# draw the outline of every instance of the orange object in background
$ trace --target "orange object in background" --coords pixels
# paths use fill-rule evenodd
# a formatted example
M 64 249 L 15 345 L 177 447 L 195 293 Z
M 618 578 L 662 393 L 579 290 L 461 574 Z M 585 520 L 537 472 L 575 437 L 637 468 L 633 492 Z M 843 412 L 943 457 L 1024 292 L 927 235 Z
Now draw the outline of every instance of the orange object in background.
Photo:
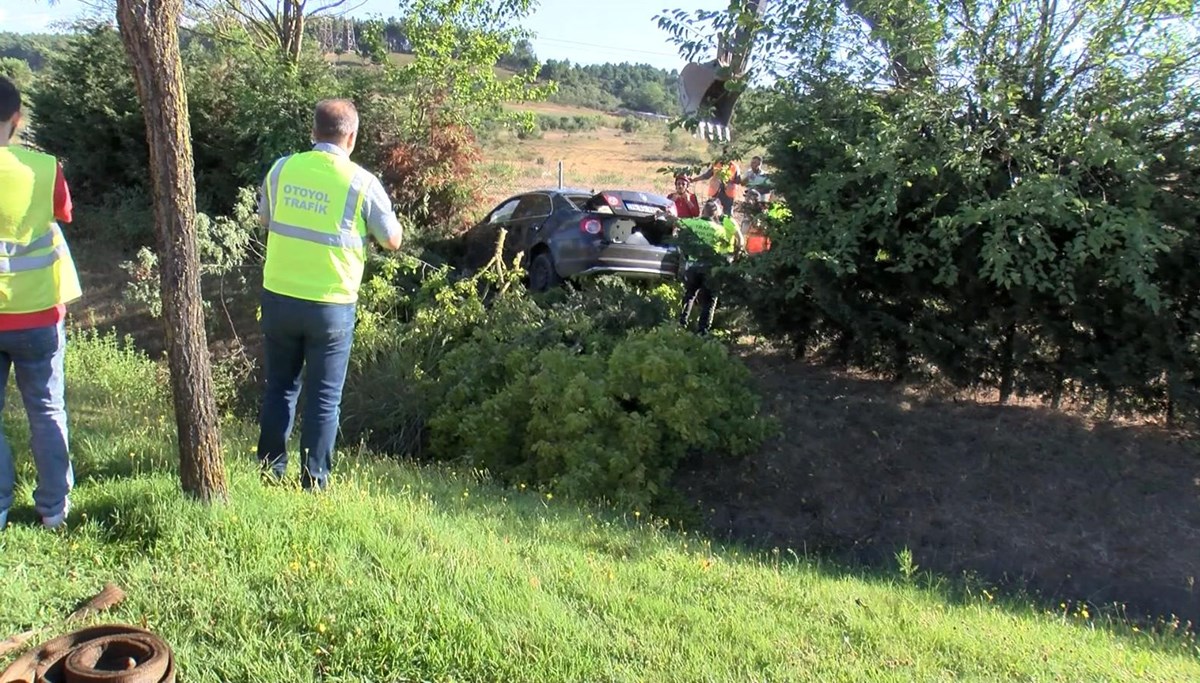
M 770 250 L 770 240 L 761 230 L 752 228 L 746 235 L 746 249 L 749 254 L 755 254 L 764 252 Z

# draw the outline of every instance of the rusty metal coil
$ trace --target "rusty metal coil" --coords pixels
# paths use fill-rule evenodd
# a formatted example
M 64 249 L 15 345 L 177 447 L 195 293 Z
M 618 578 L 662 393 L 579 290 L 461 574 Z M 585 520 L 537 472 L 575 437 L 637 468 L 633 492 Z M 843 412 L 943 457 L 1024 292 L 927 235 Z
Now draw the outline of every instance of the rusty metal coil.
M 78 630 L 51 640 L 31 650 L 12 663 L 0 676 L 0 683 L 175 683 L 174 656 L 168 644 L 159 636 L 143 629 L 124 625 L 103 625 Z

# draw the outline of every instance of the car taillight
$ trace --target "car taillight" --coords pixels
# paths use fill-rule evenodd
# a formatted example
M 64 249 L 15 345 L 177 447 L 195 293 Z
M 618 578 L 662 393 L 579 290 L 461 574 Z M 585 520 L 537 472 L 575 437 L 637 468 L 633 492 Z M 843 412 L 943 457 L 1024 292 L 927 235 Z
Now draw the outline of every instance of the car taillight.
M 622 200 L 618 196 L 607 194 L 603 194 L 606 201 L 611 207 L 618 208 L 622 206 Z
M 580 224 L 581 231 L 590 235 L 599 235 L 602 231 L 602 225 L 600 221 L 594 218 L 585 218 Z

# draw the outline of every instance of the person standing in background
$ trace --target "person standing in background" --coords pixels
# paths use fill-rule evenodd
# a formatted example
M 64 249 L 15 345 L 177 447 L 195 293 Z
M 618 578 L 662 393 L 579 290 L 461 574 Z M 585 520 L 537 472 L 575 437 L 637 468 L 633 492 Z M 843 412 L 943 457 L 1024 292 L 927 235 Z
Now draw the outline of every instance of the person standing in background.
M 694 218 L 699 217 L 701 212 L 697 196 L 690 189 L 690 182 L 686 176 L 678 175 L 675 179 L 675 192 L 668 196 L 675 204 L 677 218 Z
M 65 522 L 70 509 L 69 494 L 75 482 L 69 453 L 64 364 L 66 346 L 65 305 L 81 297 L 82 291 L 73 259 L 58 222 L 72 222 L 72 200 L 60 164 L 53 156 L 15 146 L 13 142 L 22 121 L 21 95 L 12 81 L 0 75 L 0 409 L 5 404 L 9 373 L 14 371 L 30 429 L 30 445 L 37 474 L 37 486 L 33 494 L 36 509 L 45 528 L 58 528 Z M 11 445 L 0 429 L 0 529 L 4 529 L 14 497 L 15 470 Z
M 717 199 L 720 203 L 725 216 L 733 216 L 734 202 L 740 198 L 741 186 L 743 182 L 739 165 L 734 160 L 718 159 L 701 175 L 692 180 L 697 181 L 709 180 L 708 194 L 710 199 Z

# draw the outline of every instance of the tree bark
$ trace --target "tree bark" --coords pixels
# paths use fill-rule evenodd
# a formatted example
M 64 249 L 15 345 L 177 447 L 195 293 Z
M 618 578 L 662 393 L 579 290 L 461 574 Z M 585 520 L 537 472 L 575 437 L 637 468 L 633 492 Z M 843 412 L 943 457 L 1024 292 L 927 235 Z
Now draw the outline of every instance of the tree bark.
M 227 499 L 227 492 L 202 305 L 196 227 L 195 187 L 189 118 L 178 39 L 177 24 L 182 12 L 182 0 L 117 0 L 118 27 L 134 71 L 139 97 L 145 114 L 155 209 L 155 225 L 160 264 L 160 285 L 179 447 L 181 485 L 185 492 L 204 502 Z

